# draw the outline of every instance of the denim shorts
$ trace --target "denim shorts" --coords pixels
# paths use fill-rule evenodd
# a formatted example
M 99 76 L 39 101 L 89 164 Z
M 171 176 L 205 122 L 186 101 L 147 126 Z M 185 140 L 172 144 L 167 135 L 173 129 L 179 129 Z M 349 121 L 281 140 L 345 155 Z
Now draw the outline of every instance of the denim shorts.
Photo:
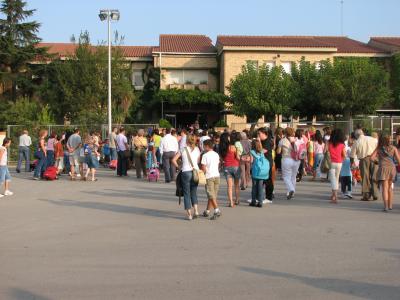
M 240 167 L 235 167 L 231 166 L 233 167 L 226 167 L 224 168 L 224 172 L 226 179 L 231 178 L 233 178 L 235 180 L 239 180 L 241 176 L 241 172 Z
M 0 166 L 0 183 L 2 183 L 6 181 L 11 181 L 11 177 L 7 166 Z

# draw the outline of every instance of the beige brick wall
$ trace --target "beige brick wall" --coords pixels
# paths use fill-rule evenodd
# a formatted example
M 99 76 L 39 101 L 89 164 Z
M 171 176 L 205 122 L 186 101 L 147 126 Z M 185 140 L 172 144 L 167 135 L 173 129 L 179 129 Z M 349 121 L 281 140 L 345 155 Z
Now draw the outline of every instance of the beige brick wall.
M 196 69 L 210 69 L 217 68 L 217 60 L 216 56 L 205 56 L 183 55 L 162 55 L 161 60 L 161 68 L 170 68 L 181 69 L 185 68 Z M 159 68 L 160 64 L 159 65 L 160 57 L 155 55 L 154 60 L 154 67 Z
M 261 65 L 267 61 L 274 61 L 278 67 L 282 62 L 293 62 L 300 61 L 303 55 L 307 61 L 314 62 L 324 60 L 330 58 L 334 58 L 332 53 L 280 53 L 263 51 L 224 51 L 221 58 L 221 71 L 220 75 L 221 83 L 221 91 L 228 93 L 226 88 L 230 83 L 231 79 L 232 79 L 241 72 L 242 66 L 245 65 L 247 60 L 253 60 L 258 61 L 259 65 Z
M 131 68 L 135 70 L 146 69 L 146 68 L 148 65 L 152 65 L 152 61 L 146 62 L 132 61 L 134 62 L 131 62 Z

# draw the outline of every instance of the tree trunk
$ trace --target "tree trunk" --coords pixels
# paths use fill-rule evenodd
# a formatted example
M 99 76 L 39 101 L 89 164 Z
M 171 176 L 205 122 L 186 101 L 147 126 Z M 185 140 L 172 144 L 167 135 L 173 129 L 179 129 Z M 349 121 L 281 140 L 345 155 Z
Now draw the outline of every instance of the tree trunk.
M 345 110 L 343 115 L 344 119 L 345 122 L 343 127 L 344 129 L 344 133 L 347 134 L 351 135 L 351 133 L 353 130 L 352 126 L 351 125 L 352 121 L 350 120 L 352 119 L 351 112 L 347 110 Z

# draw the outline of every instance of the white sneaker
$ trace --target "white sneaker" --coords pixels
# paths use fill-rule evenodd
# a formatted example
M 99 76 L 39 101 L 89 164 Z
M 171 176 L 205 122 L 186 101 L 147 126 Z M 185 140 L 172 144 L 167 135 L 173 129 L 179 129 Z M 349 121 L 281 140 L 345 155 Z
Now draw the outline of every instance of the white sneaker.
M 4 194 L 6 196 L 12 196 L 14 193 L 9 190 L 6 190 Z
M 247 199 L 247 201 L 246 199 L 247 203 L 251 203 L 252 201 L 252 199 Z
M 273 202 L 273 201 L 266 199 L 263 201 L 263 204 L 272 204 Z
M 4 197 L 6 195 L 0 194 L 0 198 Z

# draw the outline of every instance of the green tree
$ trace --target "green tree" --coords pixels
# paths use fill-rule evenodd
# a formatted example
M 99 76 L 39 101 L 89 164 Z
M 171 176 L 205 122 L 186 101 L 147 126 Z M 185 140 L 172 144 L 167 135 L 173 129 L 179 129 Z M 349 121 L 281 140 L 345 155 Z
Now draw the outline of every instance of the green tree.
M 393 98 L 395 107 L 399 108 L 400 106 L 400 53 L 396 53 L 392 58 L 391 65 L 391 85 L 393 92 Z
M 297 84 L 297 88 L 298 92 L 296 96 L 297 100 L 294 110 L 301 116 L 306 116 L 309 120 L 314 117 L 328 112 L 321 101 L 319 96 L 320 82 L 320 78 L 321 78 L 319 70 L 316 66 L 316 64 L 306 61 L 304 56 L 298 64 L 293 64 L 291 73 L 292 77 Z
M 257 68 L 249 64 L 242 67 L 242 72 L 232 79 L 228 89 L 230 93 L 230 102 L 232 111 L 239 116 L 246 116 L 251 121 L 256 121 L 264 115 L 273 116 L 277 114 L 288 114 L 292 112 L 295 102 L 297 90 L 296 85 L 291 76 L 285 72 L 282 67 L 276 67 L 270 68 L 265 65 Z
M 47 66 L 41 90 L 41 97 L 47 101 L 58 122 L 63 122 L 69 120 L 74 123 L 87 124 L 98 124 L 106 122 L 108 99 L 108 63 L 107 48 L 102 46 L 93 47 L 90 43 L 89 34 L 86 32 L 81 34 L 74 56 L 65 61 L 55 60 Z M 122 123 L 128 114 L 129 108 L 134 100 L 134 96 L 133 89 L 130 78 L 130 70 L 118 47 L 114 47 L 112 61 L 112 100 L 113 122 Z
M 47 105 L 43 105 L 37 101 L 30 99 L 26 97 L 21 97 L 14 101 L 10 101 L 5 104 L 0 112 L 0 124 L 9 125 L 21 125 L 32 126 L 36 124 L 48 125 L 54 123 L 54 119 Z
M 386 101 L 390 100 L 390 91 L 388 85 L 388 73 L 379 65 L 368 58 L 336 58 L 333 63 L 326 61 L 321 64 L 320 73 L 321 71 L 321 85 L 319 90 L 320 98 L 324 105 L 331 114 L 341 114 L 347 119 L 352 116 L 359 114 L 364 114 L 373 113 Z
M 46 49 L 37 47 L 40 40 L 37 34 L 40 24 L 34 21 L 25 21 L 32 16 L 35 10 L 26 9 L 27 3 L 21 0 L 2 0 L 0 7 L 0 13 L 4 15 L 4 19 L 0 19 L 0 70 L 2 83 L 7 86 L 11 86 L 9 93 L 12 100 L 16 99 L 18 95 L 17 90 L 18 85 L 20 93 L 24 93 L 24 88 L 31 84 L 32 73 L 29 63 L 39 56 L 46 56 Z

